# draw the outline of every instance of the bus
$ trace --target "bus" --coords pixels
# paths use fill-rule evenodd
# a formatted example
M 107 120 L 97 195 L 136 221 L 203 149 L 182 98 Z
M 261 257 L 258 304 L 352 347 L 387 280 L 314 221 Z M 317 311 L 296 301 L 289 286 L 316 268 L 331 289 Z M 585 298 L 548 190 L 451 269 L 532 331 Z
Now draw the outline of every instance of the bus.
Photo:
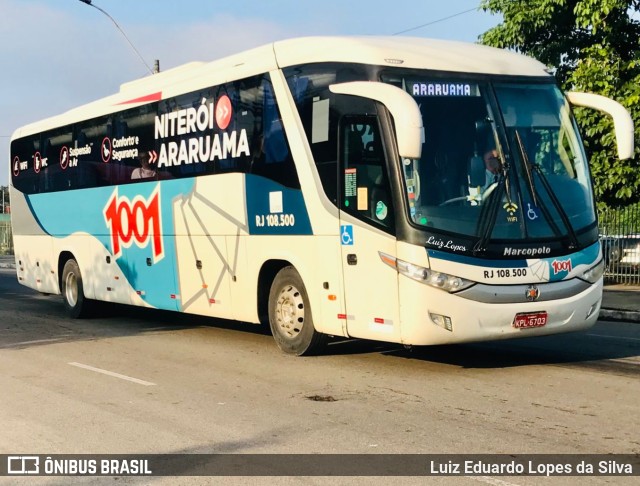
M 124 84 L 116 94 L 15 130 L 10 143 L 10 178 L 15 255 L 19 282 L 43 293 L 60 294 L 71 318 L 83 317 L 104 301 L 269 325 L 278 347 L 287 354 L 302 355 L 321 352 L 329 337 L 359 338 L 411 345 L 447 344 L 545 335 L 585 329 L 597 322 L 602 296 L 603 266 L 589 165 L 570 105 L 602 110 L 613 118 L 620 158 L 633 156 L 633 124 L 627 111 L 615 101 L 588 93 L 562 93 L 545 65 L 519 54 L 474 44 L 417 38 L 365 37 L 314 37 L 283 40 L 212 62 L 195 62 Z

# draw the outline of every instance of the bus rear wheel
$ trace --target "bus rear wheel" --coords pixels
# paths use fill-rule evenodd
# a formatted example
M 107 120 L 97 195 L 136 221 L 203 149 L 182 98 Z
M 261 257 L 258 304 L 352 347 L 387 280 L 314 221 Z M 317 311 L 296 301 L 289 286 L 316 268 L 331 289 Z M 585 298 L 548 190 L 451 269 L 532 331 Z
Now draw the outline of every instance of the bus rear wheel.
M 61 290 L 66 310 L 70 317 L 75 318 L 79 318 L 86 317 L 89 313 L 91 301 L 85 298 L 83 287 L 83 282 L 79 267 L 77 263 L 74 259 L 70 259 L 65 263 L 62 274 Z
M 269 295 L 269 320 L 271 331 L 278 346 L 285 353 L 299 356 L 315 354 L 321 351 L 326 344 L 327 336 L 316 331 L 314 327 L 308 296 L 301 278 L 293 266 L 287 266 L 279 271 L 273 281 Z

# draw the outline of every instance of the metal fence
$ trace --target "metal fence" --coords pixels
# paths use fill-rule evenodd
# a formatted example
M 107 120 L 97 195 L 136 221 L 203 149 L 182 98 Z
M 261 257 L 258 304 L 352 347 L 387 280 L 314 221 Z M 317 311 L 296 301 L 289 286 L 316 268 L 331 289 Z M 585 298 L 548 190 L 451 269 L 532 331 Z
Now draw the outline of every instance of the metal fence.
M 610 283 L 616 283 L 634 285 L 640 285 L 640 205 L 636 204 L 625 208 L 615 209 L 607 209 L 599 211 L 599 225 L 605 263 L 605 282 Z
M 13 254 L 13 241 L 10 220 L 4 220 L 0 220 L 0 255 L 9 254 Z

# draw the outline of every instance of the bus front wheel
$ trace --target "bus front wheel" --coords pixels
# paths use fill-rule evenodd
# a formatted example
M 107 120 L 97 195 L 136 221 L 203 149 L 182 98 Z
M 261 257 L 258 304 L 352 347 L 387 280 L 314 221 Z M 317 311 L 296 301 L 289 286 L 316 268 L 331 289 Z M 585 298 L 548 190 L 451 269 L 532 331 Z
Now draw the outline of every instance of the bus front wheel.
M 85 298 L 84 294 L 82 277 L 77 262 L 73 259 L 69 259 L 65 264 L 63 269 L 61 291 L 66 309 L 70 317 L 77 318 L 85 317 L 89 314 L 90 300 Z
M 275 340 L 281 350 L 286 353 L 300 356 L 305 355 L 315 354 L 322 350 L 326 342 L 327 336 L 315 330 L 307 293 L 301 278 L 293 266 L 287 266 L 279 271 L 273 281 L 269 295 L 269 321 L 271 330 Z

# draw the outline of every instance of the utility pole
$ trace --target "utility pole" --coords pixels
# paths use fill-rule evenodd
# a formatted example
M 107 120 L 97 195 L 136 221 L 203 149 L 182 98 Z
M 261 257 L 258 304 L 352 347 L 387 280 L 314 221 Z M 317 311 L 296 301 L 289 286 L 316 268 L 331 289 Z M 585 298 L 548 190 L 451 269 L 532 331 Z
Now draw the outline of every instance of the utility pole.
M 97 9 L 109 18 L 124 37 L 130 46 L 147 69 L 150 74 L 155 74 L 159 72 L 159 60 L 155 60 L 154 69 L 153 71 L 148 64 L 139 52 L 123 30 L 118 24 L 113 17 L 106 12 L 106 11 L 92 3 L 92 0 L 79 0 L 79 1 Z

